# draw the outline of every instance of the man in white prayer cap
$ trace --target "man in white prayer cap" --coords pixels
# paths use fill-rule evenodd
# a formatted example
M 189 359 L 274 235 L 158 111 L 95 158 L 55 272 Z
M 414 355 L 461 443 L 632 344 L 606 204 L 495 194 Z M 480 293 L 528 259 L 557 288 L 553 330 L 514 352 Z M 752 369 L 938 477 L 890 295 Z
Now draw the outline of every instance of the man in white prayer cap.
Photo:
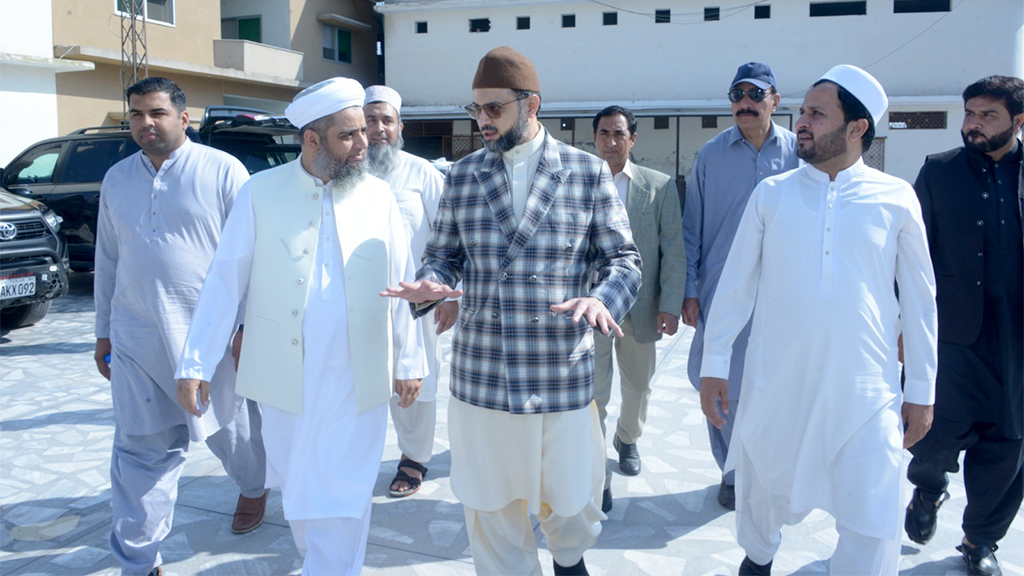
M 436 216 L 444 183 L 441 173 L 426 160 L 402 150 L 403 146 L 401 113 L 402 99 L 398 92 L 388 86 L 376 85 L 367 88 L 364 109 L 368 130 L 367 168 L 371 174 L 380 178 L 390 185 L 399 206 L 413 258 L 418 264 L 422 256 Z M 439 335 L 454 325 L 458 315 L 458 301 L 448 299 L 433 310 L 432 321 L 424 318 L 418 322 L 423 336 L 427 355 L 429 374 L 425 379 L 416 402 L 408 408 L 399 408 L 399 396 L 392 396 L 391 413 L 401 454 L 397 471 L 389 489 L 390 496 L 398 498 L 412 495 L 418 491 L 427 473 L 426 464 L 431 458 L 435 435 L 437 378 L 440 368 L 437 344 Z
M 729 409 L 728 378 L 733 341 L 753 315 L 741 397 L 726 468 L 736 470 L 737 537 L 746 554 L 738 574 L 769 574 L 784 525 L 800 523 L 812 509 L 822 509 L 835 517 L 839 540 L 831 562 L 831 574 L 870 575 L 897 574 L 900 549 L 900 482 L 902 451 L 920 440 L 931 426 L 937 358 L 937 320 L 934 279 L 919 202 L 910 184 L 866 166 L 862 160 L 888 104 L 883 88 L 870 74 L 854 66 L 840 65 L 829 71 L 807 92 L 796 125 L 798 155 L 807 165 L 763 181 L 752 192 L 726 262 L 705 333 L 701 394 L 702 410 L 714 426 L 721 426 Z M 901 392 L 898 340 L 903 333 L 905 381 Z
M 363 564 L 370 521 L 371 498 L 385 442 L 388 400 L 395 391 L 406 408 L 416 399 L 426 367 L 421 334 L 415 328 L 409 308 L 377 296 L 381 287 L 412 278 L 415 270 L 397 204 L 387 184 L 365 173 L 366 125 L 363 113 L 364 91 L 354 79 L 334 78 L 304 89 L 286 109 L 286 117 L 300 129 L 302 151 L 298 160 L 258 174 L 241 189 L 200 295 L 178 369 L 178 402 L 197 417 L 208 400 L 218 350 L 222 351 L 238 316 L 244 315 L 244 339 L 238 365 L 237 393 L 262 403 L 267 457 L 267 486 L 281 488 L 284 513 L 303 559 L 303 575 L 359 574 Z

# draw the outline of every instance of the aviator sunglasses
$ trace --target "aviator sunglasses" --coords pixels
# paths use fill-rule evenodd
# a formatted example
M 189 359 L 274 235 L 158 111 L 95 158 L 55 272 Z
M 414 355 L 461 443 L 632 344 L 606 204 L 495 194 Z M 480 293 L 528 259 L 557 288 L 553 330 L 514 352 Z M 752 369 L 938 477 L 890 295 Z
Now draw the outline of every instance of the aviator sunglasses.
M 495 120 L 500 119 L 504 106 L 526 99 L 529 96 L 522 96 L 504 103 L 498 103 L 494 102 L 480 105 L 474 103 L 463 107 L 471 118 L 477 119 L 481 111 L 484 111 L 490 119 Z
M 753 102 L 758 103 L 763 101 L 765 97 L 771 94 L 771 90 L 765 90 L 755 87 L 745 91 L 735 87 L 728 92 L 728 100 L 733 103 L 739 103 L 743 98 L 746 94 Z

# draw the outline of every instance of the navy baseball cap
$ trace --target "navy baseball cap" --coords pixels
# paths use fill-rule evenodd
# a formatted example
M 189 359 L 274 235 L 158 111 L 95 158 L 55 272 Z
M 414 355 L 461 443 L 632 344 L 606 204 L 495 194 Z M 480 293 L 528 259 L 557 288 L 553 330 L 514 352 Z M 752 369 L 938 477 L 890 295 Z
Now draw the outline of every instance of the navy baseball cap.
M 778 92 L 776 77 L 768 65 L 758 62 L 750 62 L 740 66 L 729 88 L 731 88 L 742 82 L 748 82 L 764 90 L 770 87 Z

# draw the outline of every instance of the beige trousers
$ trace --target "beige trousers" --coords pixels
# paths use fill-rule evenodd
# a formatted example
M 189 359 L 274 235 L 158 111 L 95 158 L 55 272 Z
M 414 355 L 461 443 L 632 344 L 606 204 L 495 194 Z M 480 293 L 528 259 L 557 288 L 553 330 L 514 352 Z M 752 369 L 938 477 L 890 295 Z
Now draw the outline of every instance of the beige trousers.
M 620 326 L 624 334 L 623 338 L 608 336 L 595 332 L 595 363 L 594 398 L 598 408 L 602 434 L 606 435 L 607 406 L 610 399 L 613 376 L 613 349 L 620 376 L 621 404 L 616 434 L 621 442 L 633 445 L 642 434 L 651 392 L 650 384 L 656 368 L 656 342 L 640 343 L 635 340 L 629 314 Z

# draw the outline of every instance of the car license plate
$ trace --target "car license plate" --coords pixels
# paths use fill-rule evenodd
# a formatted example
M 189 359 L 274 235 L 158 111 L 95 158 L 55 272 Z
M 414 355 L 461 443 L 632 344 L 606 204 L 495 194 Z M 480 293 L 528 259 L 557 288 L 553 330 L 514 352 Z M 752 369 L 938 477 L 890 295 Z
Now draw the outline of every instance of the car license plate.
M 34 275 L 31 276 L 17 277 L 0 278 L 0 300 L 26 297 L 35 295 L 36 291 L 36 279 Z

